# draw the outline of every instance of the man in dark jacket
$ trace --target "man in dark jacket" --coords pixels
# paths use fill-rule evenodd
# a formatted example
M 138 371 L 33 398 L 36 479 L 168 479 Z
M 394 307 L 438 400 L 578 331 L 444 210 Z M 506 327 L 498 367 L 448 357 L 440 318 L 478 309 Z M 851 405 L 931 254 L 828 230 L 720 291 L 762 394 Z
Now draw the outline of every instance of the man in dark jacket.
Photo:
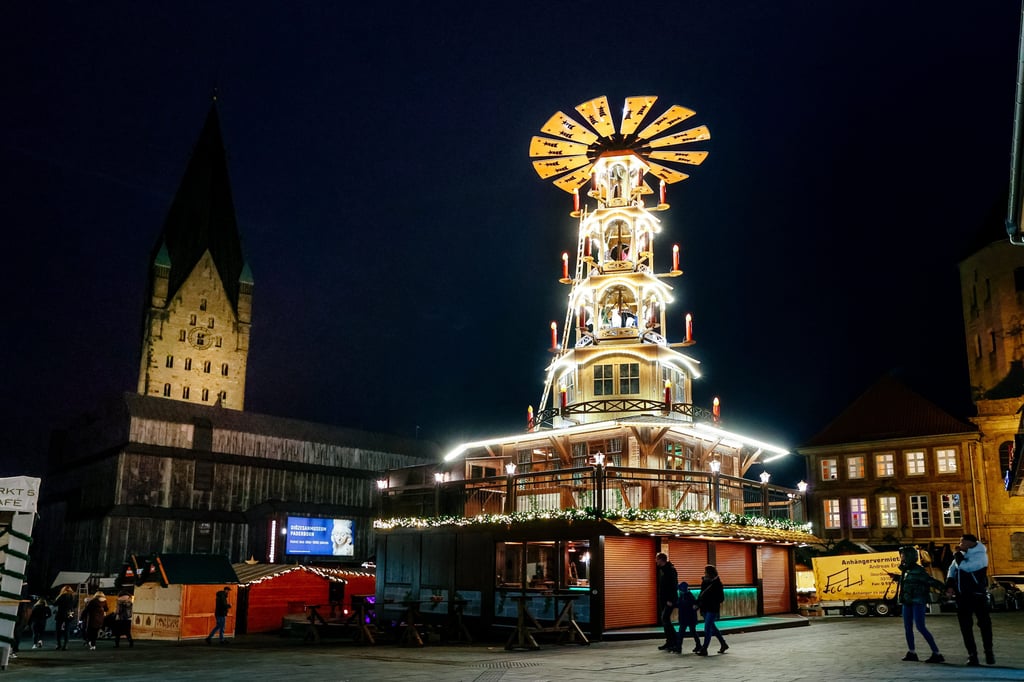
M 668 555 L 660 551 L 656 556 L 656 580 L 659 621 L 663 626 L 665 634 L 665 643 L 658 649 L 676 653 L 680 653 L 680 646 L 674 626 L 672 616 L 673 611 L 676 607 L 678 597 L 677 596 L 678 574 L 672 563 L 668 561 Z
M 213 636 L 219 632 L 219 641 L 222 645 L 226 642 L 225 638 L 226 618 L 231 607 L 228 601 L 230 587 L 225 587 L 216 593 L 215 614 L 215 626 L 206 639 L 206 644 L 211 644 Z

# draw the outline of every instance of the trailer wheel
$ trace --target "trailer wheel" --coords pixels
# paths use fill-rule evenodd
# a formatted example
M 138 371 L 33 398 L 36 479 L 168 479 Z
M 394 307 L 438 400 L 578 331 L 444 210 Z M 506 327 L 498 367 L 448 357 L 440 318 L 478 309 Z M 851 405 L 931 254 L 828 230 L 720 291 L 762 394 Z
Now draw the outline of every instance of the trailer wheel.
M 856 617 L 864 617 L 870 615 L 871 611 L 870 604 L 864 601 L 856 601 L 851 605 L 851 610 Z
M 891 604 L 885 601 L 876 603 L 874 609 L 876 615 L 881 616 L 886 616 L 891 615 L 893 610 Z

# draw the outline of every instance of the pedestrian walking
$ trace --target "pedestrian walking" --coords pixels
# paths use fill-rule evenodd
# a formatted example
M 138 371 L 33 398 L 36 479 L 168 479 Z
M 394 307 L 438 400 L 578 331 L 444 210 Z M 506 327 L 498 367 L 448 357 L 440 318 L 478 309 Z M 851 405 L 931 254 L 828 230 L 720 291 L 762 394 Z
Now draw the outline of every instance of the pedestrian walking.
M 70 632 L 77 616 L 77 597 L 73 588 L 69 585 L 64 585 L 54 602 L 56 610 L 55 622 L 56 650 L 66 650 Z
M 133 597 L 128 591 L 122 590 L 119 594 L 117 599 L 115 613 L 115 618 L 113 626 L 114 646 L 118 648 L 121 637 L 126 637 L 130 649 L 134 644 L 131 632 L 132 627 L 133 607 Z
M 230 587 L 225 587 L 216 593 L 215 614 L 215 618 L 216 624 L 206 639 L 206 643 L 211 645 L 214 634 L 219 632 L 219 641 L 222 645 L 226 642 L 225 638 L 226 618 L 231 607 L 228 601 L 230 591 Z
M 697 599 L 698 605 L 704 620 L 704 640 L 702 646 L 696 653 L 701 656 L 707 656 L 710 642 L 712 636 L 716 637 L 720 644 L 719 654 L 724 654 L 729 648 L 716 624 L 720 613 L 721 606 L 725 598 L 723 585 L 719 577 L 717 569 L 714 565 L 707 564 L 701 584 L 701 589 Z
M 107 605 L 106 596 L 101 591 L 97 591 L 87 603 L 82 612 L 82 623 L 85 630 L 85 638 L 87 646 L 91 650 L 96 650 L 96 643 L 100 629 L 103 627 L 104 619 L 108 609 Z
M 661 650 L 679 653 L 677 635 L 672 617 L 672 613 L 676 606 L 678 575 L 677 571 L 664 552 L 659 552 L 656 556 L 656 596 L 658 608 L 659 622 L 663 627 L 665 635 L 665 643 L 657 648 Z
M 919 553 L 915 547 L 905 546 L 900 549 L 901 562 L 899 567 L 901 572 L 900 583 L 900 597 L 907 649 L 902 661 L 918 661 L 920 657 L 916 654 L 914 631 L 915 627 L 925 640 L 931 649 L 931 654 L 924 662 L 929 663 L 943 663 L 945 659 L 940 652 L 933 636 L 926 627 L 925 622 L 927 608 L 932 588 L 942 591 L 946 585 L 933 577 L 918 563 Z
M 987 577 L 988 559 L 986 547 L 972 534 L 963 534 L 959 543 L 948 571 L 946 584 L 948 595 L 956 597 L 957 615 L 963 641 L 968 654 L 967 666 L 979 666 L 978 650 L 973 630 L 975 620 L 980 631 L 986 663 L 990 665 L 996 664 L 993 649 L 992 627 L 988 603 L 987 589 L 988 581 Z
M 701 641 L 697 631 L 698 616 L 697 612 L 698 606 L 696 598 L 690 590 L 688 582 L 683 581 L 678 584 L 678 595 L 677 608 L 679 627 L 676 648 L 677 653 L 681 653 L 684 641 L 688 634 L 693 637 L 695 644 L 692 652 L 697 653 L 702 647 Z
M 43 645 L 43 640 L 48 620 L 52 616 L 52 611 L 45 598 L 39 598 L 33 606 L 29 618 L 33 635 L 33 649 L 40 649 Z

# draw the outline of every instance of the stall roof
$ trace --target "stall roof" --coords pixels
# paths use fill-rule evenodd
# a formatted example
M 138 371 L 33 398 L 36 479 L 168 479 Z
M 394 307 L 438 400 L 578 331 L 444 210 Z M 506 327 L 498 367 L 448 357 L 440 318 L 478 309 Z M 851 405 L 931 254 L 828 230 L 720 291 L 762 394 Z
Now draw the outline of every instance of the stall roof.
M 812 534 L 804 531 L 766 526 L 659 520 L 638 520 L 616 519 L 609 522 L 619 531 L 628 535 L 674 535 L 684 537 L 702 537 L 710 539 L 777 542 L 791 542 L 803 544 L 814 544 L 824 542 Z
M 306 571 L 336 582 L 344 582 L 353 577 L 375 577 L 374 573 L 343 569 L 291 564 L 279 564 L 242 562 L 232 565 L 239 583 L 244 586 L 258 583 L 298 570 Z
M 89 581 L 93 574 L 89 572 L 61 571 L 57 575 L 51 586 L 53 588 L 64 585 L 80 585 Z
M 161 554 L 155 558 L 163 573 L 161 579 L 168 584 L 214 584 L 237 583 L 238 578 L 231 564 L 226 556 L 220 555 L 190 554 Z

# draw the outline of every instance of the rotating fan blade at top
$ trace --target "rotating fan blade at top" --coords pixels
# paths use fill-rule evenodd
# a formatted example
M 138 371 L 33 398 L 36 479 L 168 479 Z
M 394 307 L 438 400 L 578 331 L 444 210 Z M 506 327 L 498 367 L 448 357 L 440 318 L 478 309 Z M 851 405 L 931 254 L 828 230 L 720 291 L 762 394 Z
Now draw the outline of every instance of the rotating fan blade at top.
M 564 191 L 571 193 L 588 182 L 590 181 L 593 164 L 588 163 L 587 165 L 577 170 L 570 174 L 553 181 L 553 184 Z
M 708 152 L 700 151 L 701 152 L 673 151 L 654 151 L 647 156 L 651 159 L 655 159 L 669 161 L 691 165 L 700 165 L 708 157 Z
M 678 145 L 696 141 L 702 141 L 710 139 L 710 132 L 707 126 L 700 126 L 695 128 L 691 129 L 665 137 L 652 140 L 648 143 L 648 147 L 655 148 Z
M 612 120 L 609 103 L 606 96 L 602 96 L 578 105 L 575 109 L 596 132 L 603 138 L 611 138 L 615 133 L 614 123 Z
M 559 175 L 579 167 L 585 165 L 589 162 L 587 156 L 574 156 L 570 157 L 560 157 L 534 161 L 533 164 L 534 168 L 540 177 L 544 179 Z
M 677 105 L 673 105 L 670 109 L 663 114 L 638 134 L 638 138 L 645 140 L 664 131 L 689 118 L 695 115 L 696 111 Z
M 642 121 L 650 111 L 657 98 L 656 96 L 644 96 L 640 97 L 626 97 L 620 128 L 620 133 L 625 136 L 633 133 L 638 127 Z
M 550 135 L 586 145 L 590 145 L 599 140 L 598 136 L 564 113 L 559 111 L 549 119 L 541 129 L 541 131 Z
M 560 139 L 555 139 L 538 136 L 534 136 L 531 140 L 529 155 L 534 158 L 543 157 L 570 156 L 585 155 L 589 149 L 588 145 L 583 144 Z

